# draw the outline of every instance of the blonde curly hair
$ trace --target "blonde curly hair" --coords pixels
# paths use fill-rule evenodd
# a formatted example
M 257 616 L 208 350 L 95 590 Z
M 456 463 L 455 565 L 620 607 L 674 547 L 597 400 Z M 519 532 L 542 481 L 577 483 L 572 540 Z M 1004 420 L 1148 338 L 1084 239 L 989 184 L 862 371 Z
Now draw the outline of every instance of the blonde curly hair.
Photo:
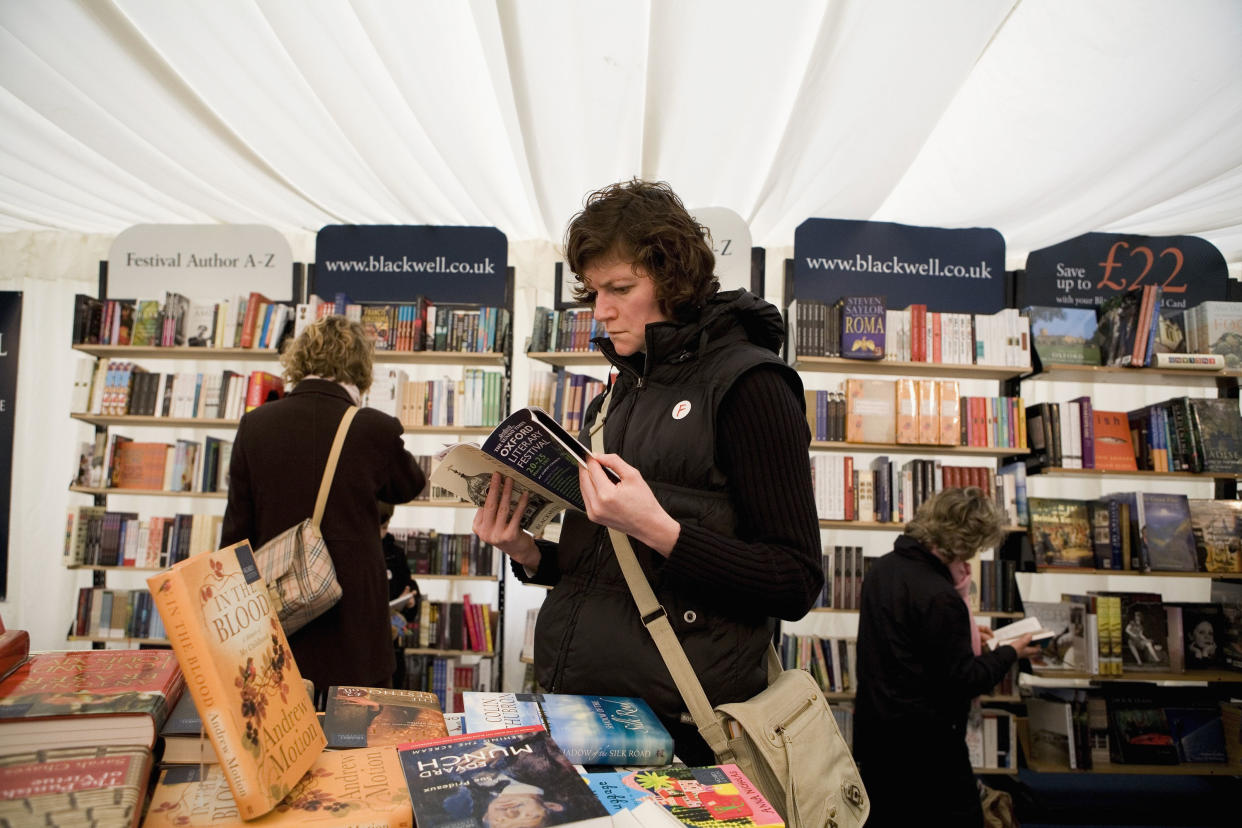
M 372 384 L 374 344 L 359 322 L 351 321 L 340 315 L 329 315 L 308 325 L 300 335 L 289 343 L 280 358 L 286 383 L 295 385 L 308 375 L 355 385 L 364 394 Z
M 979 487 L 944 489 L 923 503 L 905 529 L 905 533 L 913 537 L 925 546 L 938 548 L 949 559 L 968 560 L 981 550 L 998 545 L 1004 537 L 1005 514 Z

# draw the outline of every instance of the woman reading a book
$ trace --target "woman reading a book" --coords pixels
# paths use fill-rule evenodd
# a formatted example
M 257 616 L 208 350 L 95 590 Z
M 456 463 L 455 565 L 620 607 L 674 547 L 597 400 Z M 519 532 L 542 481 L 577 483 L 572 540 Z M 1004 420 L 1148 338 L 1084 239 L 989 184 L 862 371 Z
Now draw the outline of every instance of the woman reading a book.
M 1029 633 L 986 652 L 966 601 L 970 580 L 969 559 L 982 549 L 996 545 L 1003 537 L 1004 514 L 979 488 L 947 488 L 923 503 L 896 541 L 893 551 L 875 561 L 864 577 L 859 619 L 854 753 L 872 804 L 867 828 L 928 823 L 961 826 L 982 826 L 983 814 L 965 739 L 971 700 L 995 686 L 1019 657 L 1028 658 L 1041 652 Z
M 344 593 L 339 603 L 288 637 L 300 674 L 314 683 L 319 709 L 330 685 L 391 686 L 395 661 L 389 617 L 388 575 L 382 550 L 378 502 L 403 503 L 413 499 L 424 487 L 425 477 L 413 456 L 403 446 L 401 421 L 373 408 L 361 407 L 348 429 L 320 527 Z M 256 548 L 313 513 L 321 477 L 342 415 L 372 384 L 373 346 L 359 323 L 331 315 L 312 323 L 281 356 L 285 380 L 292 388 L 285 397 L 250 410 L 240 420 L 230 460 L 228 498 L 222 529 L 222 544 L 248 539 Z
M 766 687 L 765 658 L 774 618 L 801 619 L 821 590 L 820 543 L 809 464 L 809 437 L 800 378 L 778 355 L 784 331 L 779 309 L 745 290 L 720 291 L 707 233 L 666 184 L 631 180 L 592 193 L 567 228 L 567 261 L 577 280 L 575 297 L 590 303 L 607 336 L 593 340 L 616 370 L 602 427 L 605 450 L 578 472 L 587 514 L 567 513 L 558 544 L 536 539 L 518 527 L 526 495 L 510 510 L 511 484 L 494 475 L 486 502 L 473 521 L 476 535 L 507 553 L 520 580 L 555 586 L 542 604 L 535 635 L 535 673 L 544 692 L 643 697 L 673 734 L 677 756 L 689 764 L 709 764 L 715 758 L 684 715 L 686 707 L 638 613 L 611 547 L 608 527 L 628 534 L 639 562 L 713 705 L 748 699 Z M 604 401 L 601 395 L 587 407 L 581 439 L 587 445 Z M 605 467 L 620 478 L 616 484 L 606 476 Z

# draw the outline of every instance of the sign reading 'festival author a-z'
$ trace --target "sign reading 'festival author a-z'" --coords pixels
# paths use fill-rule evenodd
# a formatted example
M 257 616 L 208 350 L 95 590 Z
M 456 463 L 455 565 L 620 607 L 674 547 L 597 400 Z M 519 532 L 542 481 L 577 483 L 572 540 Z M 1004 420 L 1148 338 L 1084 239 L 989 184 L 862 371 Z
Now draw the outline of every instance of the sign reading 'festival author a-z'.
M 943 229 L 882 222 L 814 218 L 805 221 L 795 230 L 793 298 L 831 302 L 848 295 L 873 295 L 885 297 L 887 308 L 902 308 L 914 303 L 926 305 L 929 311 L 992 313 L 1005 306 L 1004 240 L 998 231 L 988 228 Z

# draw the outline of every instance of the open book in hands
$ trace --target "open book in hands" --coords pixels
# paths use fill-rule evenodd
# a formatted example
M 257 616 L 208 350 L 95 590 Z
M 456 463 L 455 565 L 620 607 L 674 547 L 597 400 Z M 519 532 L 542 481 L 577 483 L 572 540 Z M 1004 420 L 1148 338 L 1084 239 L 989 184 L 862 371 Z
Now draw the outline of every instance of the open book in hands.
M 464 500 L 483 506 L 486 499 L 494 471 L 513 480 L 511 503 L 516 504 L 522 493 L 530 491 L 530 498 L 521 522 L 522 528 L 538 536 L 549 521 L 562 511 L 568 509 L 585 510 L 578 479 L 578 469 L 592 453 L 544 411 L 536 407 L 527 407 L 515 411 L 499 424 L 480 446 L 472 443 L 454 445 L 437 455 L 438 462 L 430 477 L 430 484 L 449 490 Z
M 1033 634 L 1031 644 L 1043 645 L 1052 640 L 1056 634 L 1052 631 L 1043 629 L 1039 618 L 1032 616 L 1028 616 L 1019 620 L 994 630 L 993 637 L 986 642 L 989 649 L 994 650 L 1001 646 L 1008 645 L 1013 645 L 1016 640 L 1029 633 Z

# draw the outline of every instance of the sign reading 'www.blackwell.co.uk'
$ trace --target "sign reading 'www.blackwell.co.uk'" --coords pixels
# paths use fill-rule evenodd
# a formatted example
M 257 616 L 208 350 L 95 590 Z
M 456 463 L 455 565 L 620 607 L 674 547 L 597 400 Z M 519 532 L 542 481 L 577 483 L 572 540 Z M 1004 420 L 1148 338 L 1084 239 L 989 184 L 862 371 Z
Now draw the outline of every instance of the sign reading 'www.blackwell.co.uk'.
M 901 308 L 917 302 L 934 311 L 991 313 L 1005 307 L 1004 237 L 991 228 L 946 229 L 881 222 L 812 218 L 803 222 L 795 231 L 794 297 L 830 302 L 847 295 L 876 295 L 885 297 L 887 307 Z
M 500 230 L 490 227 L 385 225 L 329 225 L 321 229 L 316 238 L 316 256 L 311 291 L 330 301 L 339 292 L 356 302 L 412 301 L 421 295 L 442 303 L 474 303 L 504 306 L 507 280 L 507 238 Z

